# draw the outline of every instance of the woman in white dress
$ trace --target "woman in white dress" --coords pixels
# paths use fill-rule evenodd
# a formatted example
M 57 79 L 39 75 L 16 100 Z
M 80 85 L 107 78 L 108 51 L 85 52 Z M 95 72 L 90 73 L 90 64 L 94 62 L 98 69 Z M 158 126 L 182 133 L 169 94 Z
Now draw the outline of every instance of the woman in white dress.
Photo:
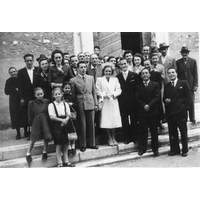
M 100 124 L 100 128 L 104 128 L 105 129 L 108 136 L 108 144 L 111 146 L 118 145 L 118 144 L 115 138 L 115 128 L 121 127 L 122 126 L 118 100 L 117 97 L 122 93 L 118 79 L 115 77 L 113 77 L 114 69 L 114 65 L 111 63 L 104 63 L 102 71 L 103 77 L 101 77 L 97 78 L 96 87 L 97 96 L 98 96 L 101 109 Z

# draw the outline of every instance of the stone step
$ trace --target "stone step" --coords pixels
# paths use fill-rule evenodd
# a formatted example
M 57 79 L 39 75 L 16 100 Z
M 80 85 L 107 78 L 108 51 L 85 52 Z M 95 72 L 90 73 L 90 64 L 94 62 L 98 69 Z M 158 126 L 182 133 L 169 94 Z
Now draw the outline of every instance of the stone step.
M 83 162 L 95 160 L 97 159 L 110 157 L 114 156 L 118 156 L 123 154 L 132 153 L 136 153 L 137 151 L 137 146 L 132 143 L 126 145 L 123 143 L 119 143 L 119 145 L 114 147 L 107 146 L 105 145 L 99 146 L 99 150 L 88 149 L 84 152 L 79 152 L 81 151 L 77 150 L 77 154 L 73 157 L 70 158 L 70 162 L 74 162 L 77 166 L 81 166 L 80 163 Z M 0 168 L 25 168 L 29 167 L 33 168 L 46 167 L 55 167 L 57 164 L 56 156 L 55 153 L 50 153 L 49 156 L 48 160 L 44 161 L 41 160 L 41 155 L 32 156 L 33 160 L 29 166 L 28 163 L 27 164 L 25 157 L 3 161 L 0 162 Z M 189 146 L 194 143 L 196 144 L 200 144 L 200 129 L 192 129 L 194 130 L 190 130 L 189 137 Z M 169 139 L 168 135 L 163 135 L 159 136 L 159 143 L 161 148 L 167 147 L 169 149 L 168 144 L 169 146 Z M 150 140 L 148 144 L 150 150 Z
M 12 146 L 8 147 L 0 148 L 0 161 L 15 159 L 19 158 L 23 158 L 26 154 L 29 143 L 28 141 L 27 144 Z M 41 155 L 43 151 L 43 141 L 39 141 L 37 142 L 36 142 L 32 152 L 32 155 Z M 99 145 L 103 144 L 107 144 L 107 137 L 105 133 L 102 133 L 102 134 L 96 137 L 96 144 Z M 189 122 L 188 123 L 188 130 L 192 130 L 195 129 L 200 128 L 200 122 L 197 122 L 195 125 Z M 48 153 L 52 153 L 55 152 L 55 146 L 53 142 L 50 142 L 49 145 L 48 149 Z M 118 131 L 116 134 L 117 141 L 123 141 L 123 136 L 121 132 L 121 129 L 118 129 Z M 159 141 L 162 134 L 162 136 L 168 134 L 168 130 L 166 122 L 164 125 L 165 126 L 165 130 L 159 132 Z M 78 144 L 76 146 L 78 149 Z

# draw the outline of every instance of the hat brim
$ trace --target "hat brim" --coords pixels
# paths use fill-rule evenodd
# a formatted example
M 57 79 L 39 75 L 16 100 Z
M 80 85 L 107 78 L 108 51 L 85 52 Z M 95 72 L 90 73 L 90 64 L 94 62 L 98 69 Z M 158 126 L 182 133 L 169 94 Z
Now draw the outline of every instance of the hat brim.
M 157 49 L 159 50 L 167 48 L 169 48 L 169 46 L 164 46 L 160 48 Z
M 186 52 L 190 52 L 190 50 L 181 50 L 180 53 Z

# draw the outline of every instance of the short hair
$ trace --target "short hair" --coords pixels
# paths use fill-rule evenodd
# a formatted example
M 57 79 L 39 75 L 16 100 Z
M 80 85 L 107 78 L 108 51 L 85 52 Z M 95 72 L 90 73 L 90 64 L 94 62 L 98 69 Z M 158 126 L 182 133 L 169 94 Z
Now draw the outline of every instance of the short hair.
M 26 53 L 23 57 L 25 61 L 26 57 L 32 57 L 32 59 L 34 59 L 34 55 L 29 53 L 27 55 Z
M 119 62 L 124 61 L 122 60 L 126 60 L 127 61 L 125 57 L 119 57 Z
M 17 69 L 16 68 L 12 66 L 12 68 L 11 66 L 8 70 L 8 72 L 9 74 L 11 69 L 15 69 L 17 72 Z
M 54 95 L 55 91 L 59 90 L 62 94 L 63 93 L 61 87 L 58 87 L 54 88 L 52 92 L 52 97 Z
M 152 60 L 152 57 L 157 56 L 159 59 L 159 57 L 158 53 L 152 53 L 151 58 Z
M 62 65 L 64 65 L 64 56 L 62 51 L 58 49 L 57 49 L 53 51 L 51 55 L 51 59 L 53 64 L 55 65 L 56 63 L 54 59 L 55 54 L 59 53 L 60 55 L 61 53 L 62 61 Z
M 148 70 L 149 74 L 150 72 L 150 68 L 148 67 L 144 67 L 141 71 L 141 75 L 144 70 Z
M 73 57 L 78 57 L 75 55 L 71 55 L 70 57 L 70 61 Z
M 69 54 L 70 53 L 66 52 L 62 54 L 64 55 L 62 56 L 69 55 Z
M 34 95 L 37 91 L 42 90 L 43 92 L 44 93 L 43 89 L 40 87 L 36 87 L 34 90 Z
M 94 46 L 94 50 L 96 48 L 100 50 L 100 47 L 98 46 Z
M 117 59 L 115 58 L 117 57 L 111 56 L 107 59 L 108 62 L 113 58 Z
M 146 44 L 142 46 L 144 47 L 142 48 L 147 47 L 149 47 L 150 50 L 150 46 Z
M 172 66 L 168 68 L 167 72 L 171 69 L 173 69 L 177 72 L 176 68 Z
M 80 54 L 84 54 L 84 52 L 79 52 L 78 55 L 79 57 Z
M 80 64 L 85 64 L 87 66 L 85 61 L 81 61 L 77 63 L 77 68 L 81 67 L 80 66 Z
M 65 86 L 68 85 L 71 87 L 72 87 L 72 86 L 71 82 L 67 81 L 65 81 L 64 83 L 63 81 L 62 88 L 63 90 Z
M 133 55 L 133 52 L 130 50 L 125 50 L 124 54 L 123 55 L 124 58 L 127 54 L 129 54 Z
M 89 52 L 85 52 L 84 54 L 91 54 Z
M 102 65 L 102 73 L 103 77 L 105 74 L 105 69 L 110 67 L 112 71 L 112 76 L 114 72 L 114 65 L 112 63 L 108 62 L 107 62 L 103 64 Z

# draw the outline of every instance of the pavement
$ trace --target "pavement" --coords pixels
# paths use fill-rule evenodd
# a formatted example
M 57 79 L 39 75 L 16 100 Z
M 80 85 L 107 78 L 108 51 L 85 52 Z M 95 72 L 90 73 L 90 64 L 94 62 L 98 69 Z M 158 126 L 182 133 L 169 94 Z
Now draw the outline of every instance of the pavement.
M 11 129 L 0 131 L 0 141 L 1 139 L 0 148 L 0 168 L 25 168 L 29 167 L 33 168 L 40 167 L 56 167 L 57 163 L 55 152 L 55 147 L 52 141 L 49 145 L 49 158 L 45 162 L 41 160 L 41 156 L 43 148 L 43 142 L 41 141 L 37 142 L 34 148 L 32 153 L 33 157 L 33 161 L 29 166 L 25 160 L 25 156 L 29 142 L 24 137 L 20 140 L 15 140 L 15 132 Z M 84 152 L 77 150 L 77 154 L 73 157 L 70 157 L 70 161 L 76 164 L 77 167 L 91 167 L 103 165 L 107 163 L 119 162 L 124 160 L 131 159 L 137 159 L 141 157 L 137 155 L 137 145 L 131 143 L 126 145 L 120 141 L 118 146 L 112 147 L 105 145 L 100 145 L 106 143 L 106 137 L 102 140 L 103 137 L 97 137 L 98 150 L 88 149 Z M 192 148 L 200 145 L 200 103 L 196 103 L 195 106 L 197 123 L 195 125 L 188 121 L 188 132 L 189 144 L 190 148 Z M 160 146 L 159 150 L 160 154 L 169 152 L 169 140 L 167 126 L 165 122 L 165 131 L 161 131 L 159 134 L 159 142 Z M 152 156 L 152 153 L 150 149 L 150 140 L 149 143 L 149 150 L 142 157 Z M 116 136 L 119 136 L 116 138 L 120 138 L 120 134 Z

